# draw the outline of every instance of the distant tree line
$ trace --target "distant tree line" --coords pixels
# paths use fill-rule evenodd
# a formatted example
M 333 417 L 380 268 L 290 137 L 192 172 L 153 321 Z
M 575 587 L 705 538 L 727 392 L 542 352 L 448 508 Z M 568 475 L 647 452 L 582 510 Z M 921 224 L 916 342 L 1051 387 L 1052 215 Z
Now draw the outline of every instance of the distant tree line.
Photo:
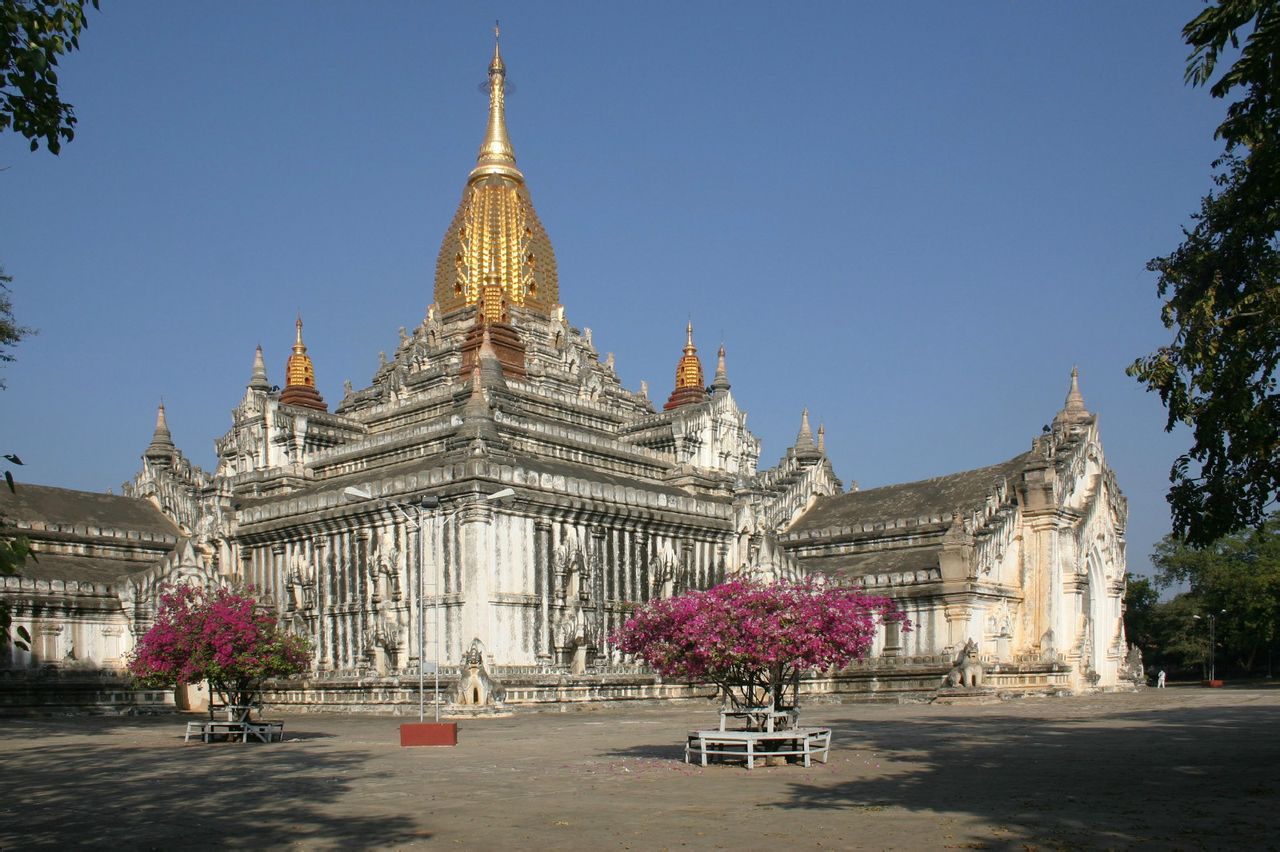
M 1203 547 L 1191 547 L 1170 535 L 1159 543 L 1151 557 L 1156 573 L 1152 578 L 1129 575 L 1125 599 L 1125 626 L 1129 641 L 1141 649 L 1149 675 L 1163 667 L 1171 677 L 1204 679 L 1208 673 L 1211 631 L 1214 639 L 1214 658 L 1218 677 L 1267 677 L 1280 667 L 1280 548 L 1280 513 L 1272 513 L 1261 527 L 1224 536 Z M 1187 590 L 1161 602 L 1161 591 L 1185 586 Z

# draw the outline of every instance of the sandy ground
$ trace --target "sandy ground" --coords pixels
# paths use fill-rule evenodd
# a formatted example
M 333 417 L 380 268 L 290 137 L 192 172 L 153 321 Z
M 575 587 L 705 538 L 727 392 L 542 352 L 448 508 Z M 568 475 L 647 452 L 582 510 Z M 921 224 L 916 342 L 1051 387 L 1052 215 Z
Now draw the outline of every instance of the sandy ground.
M 138 850 L 207 847 L 563 849 L 877 849 L 1276 848 L 1280 791 L 1280 688 L 1175 689 L 1060 699 L 1030 699 L 989 706 L 816 705 L 805 709 L 801 723 L 832 725 L 836 740 L 829 764 L 773 766 L 748 771 L 739 764 L 695 767 L 681 761 L 684 731 L 716 724 L 714 706 L 618 707 L 462 722 L 457 748 L 399 748 L 396 718 L 317 715 L 287 717 L 286 742 L 267 744 L 183 744 L 183 718 L 72 718 L 0 721 L 0 754 L 5 790 L 0 796 L 0 844 L 5 850 L 97 845 Z

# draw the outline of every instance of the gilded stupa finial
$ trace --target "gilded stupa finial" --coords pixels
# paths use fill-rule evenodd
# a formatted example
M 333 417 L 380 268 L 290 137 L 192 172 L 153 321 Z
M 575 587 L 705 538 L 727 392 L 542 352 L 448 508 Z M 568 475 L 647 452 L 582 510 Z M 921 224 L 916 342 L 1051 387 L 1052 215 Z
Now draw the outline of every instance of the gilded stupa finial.
M 295 325 L 295 340 L 291 354 L 286 363 L 286 386 L 279 397 L 282 403 L 310 408 L 327 412 L 327 407 L 316 389 L 314 367 L 302 337 L 303 322 L 299 313 Z
M 559 296 L 554 250 L 534 209 L 523 173 L 518 169 L 505 118 L 506 69 L 500 46 L 500 29 L 495 25 L 495 42 L 488 72 L 489 111 L 487 128 L 474 167 L 469 174 L 460 205 L 442 241 L 437 259 L 434 292 L 436 311 L 442 314 L 482 304 L 491 272 L 502 295 L 502 313 L 510 307 L 532 309 L 547 317 L 557 313 Z M 490 300 L 490 311 L 496 310 L 497 300 Z
M 495 44 L 493 57 L 488 69 L 490 106 L 487 130 L 477 158 L 477 164 L 470 177 L 471 181 L 486 175 L 503 175 L 523 182 L 523 176 L 516 166 L 514 151 L 508 135 L 505 119 L 505 83 L 506 71 L 500 50 L 500 30 L 495 23 Z
M 675 387 L 663 410 L 669 410 L 682 405 L 701 402 L 706 399 L 706 390 L 702 366 L 693 341 L 693 328 L 690 320 L 686 328 L 686 342 L 682 356 L 677 365 Z

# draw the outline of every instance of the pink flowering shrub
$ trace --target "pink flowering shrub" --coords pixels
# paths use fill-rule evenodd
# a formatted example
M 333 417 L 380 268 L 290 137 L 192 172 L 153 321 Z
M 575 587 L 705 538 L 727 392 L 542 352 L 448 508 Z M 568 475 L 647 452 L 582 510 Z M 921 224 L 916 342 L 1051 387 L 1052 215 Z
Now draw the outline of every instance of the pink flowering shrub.
M 767 584 L 737 579 L 704 591 L 692 591 L 676 597 L 652 600 L 637 611 L 611 638 L 624 653 L 637 655 L 665 677 L 717 683 L 738 706 L 753 706 L 771 701 L 775 707 L 786 706 L 785 693 L 789 686 L 793 703 L 800 673 L 843 666 L 867 656 L 880 623 L 896 622 L 909 631 L 910 623 L 890 598 L 865 594 L 858 588 L 821 586 L 811 580 Z
M 208 680 L 212 690 L 220 693 L 229 704 L 250 705 L 264 678 L 298 675 L 309 667 L 310 655 L 306 639 L 281 630 L 273 614 L 261 609 L 251 594 L 225 589 L 209 591 L 193 586 L 167 586 L 160 593 L 161 605 L 154 624 L 135 648 L 129 662 L 129 672 L 149 686 L 165 687 Z

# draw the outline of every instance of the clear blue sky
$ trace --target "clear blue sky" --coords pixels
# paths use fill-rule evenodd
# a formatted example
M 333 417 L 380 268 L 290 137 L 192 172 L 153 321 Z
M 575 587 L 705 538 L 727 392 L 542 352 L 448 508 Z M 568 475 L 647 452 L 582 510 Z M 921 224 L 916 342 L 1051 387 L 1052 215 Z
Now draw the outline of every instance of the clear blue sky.
M 360 388 L 431 301 L 435 256 L 483 134 L 487 101 L 479 89 L 491 50 L 493 18 L 501 18 L 510 81 L 508 120 L 519 163 L 558 255 L 562 303 L 634 389 L 646 378 L 656 399 L 669 393 L 688 318 L 709 369 L 723 339 L 735 394 L 764 443 L 762 466 L 772 465 L 794 438 L 804 405 L 824 424 L 837 474 L 866 488 L 992 464 L 1021 452 L 1061 406 L 1073 363 L 1130 506 L 1129 568 L 1145 572 L 1152 544 L 1167 531 L 1166 472 L 1188 437 L 1164 434 L 1160 403 L 1123 374 L 1129 361 L 1166 341 L 1147 259 L 1170 251 L 1208 184 L 1222 104 L 1184 85 L 1180 27 L 1202 7 L 1192 0 L 1138 3 L 523 3 L 153 2 L 105 0 L 60 76 L 81 125 L 59 158 L 0 137 L 0 253 L 20 321 L 39 329 L 4 371 L 2 450 L 22 455 L 26 481 L 97 490 L 116 488 L 137 469 L 162 395 L 176 443 L 206 470 L 249 376 L 254 344 L 263 343 L 272 381 L 280 384 L 299 309 L 323 396 L 334 405 L 347 377 Z

